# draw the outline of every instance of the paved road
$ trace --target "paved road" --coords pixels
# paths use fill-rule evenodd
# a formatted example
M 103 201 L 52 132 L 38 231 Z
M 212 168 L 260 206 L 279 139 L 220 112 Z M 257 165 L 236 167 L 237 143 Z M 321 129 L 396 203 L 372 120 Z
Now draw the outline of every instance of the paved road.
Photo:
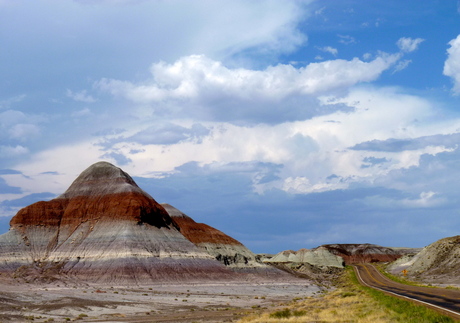
M 409 298 L 417 302 L 442 312 L 442 313 L 455 319 L 460 320 L 460 290 L 411 286 L 395 282 L 382 275 L 375 267 L 369 264 L 358 264 L 353 266 L 361 283 L 370 287 L 382 290 L 387 293 L 396 294 L 400 297 Z

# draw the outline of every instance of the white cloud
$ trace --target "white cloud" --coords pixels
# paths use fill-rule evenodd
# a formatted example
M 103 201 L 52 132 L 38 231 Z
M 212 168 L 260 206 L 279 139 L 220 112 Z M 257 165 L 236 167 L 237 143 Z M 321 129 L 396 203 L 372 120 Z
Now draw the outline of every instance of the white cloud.
M 27 117 L 23 112 L 15 110 L 7 110 L 5 111 L 0 113 L 0 126 L 3 127 L 7 127 L 26 120 L 28 118 Z
M 448 201 L 442 197 L 437 197 L 438 193 L 431 191 L 422 191 L 417 198 L 410 198 L 398 199 L 381 196 L 374 196 L 366 197 L 363 202 L 375 208 L 386 209 L 409 208 L 429 208 L 438 206 L 446 203 Z
M 11 105 L 22 101 L 25 99 L 26 95 L 22 94 L 24 95 L 20 95 L 9 98 L 5 100 L 1 100 L 0 103 L 0 109 L 5 109 L 10 108 Z
M 444 67 L 443 74 L 452 78 L 454 83 L 453 90 L 455 94 L 460 94 L 460 35 L 455 39 L 451 40 L 449 43 L 450 47 L 447 51 L 448 57 L 445 62 Z
M 327 52 L 335 56 L 337 56 L 338 52 L 338 50 L 337 49 L 330 46 L 326 46 L 324 47 L 318 47 L 318 49 L 324 52 Z
M 403 37 L 397 41 L 397 45 L 400 49 L 402 52 L 406 52 L 407 53 L 412 52 L 418 49 L 419 45 L 425 40 L 421 38 L 411 39 L 413 38 Z
M 308 178 L 304 177 L 289 177 L 285 179 L 282 188 L 283 190 L 289 193 L 297 194 L 301 194 L 316 193 L 340 189 L 344 189 L 348 188 L 348 184 L 340 182 L 334 183 L 328 183 L 322 182 L 314 184 L 311 184 Z
M 399 58 L 399 54 L 391 55 L 382 53 L 372 61 L 364 62 L 356 58 L 348 61 L 340 59 L 315 63 L 299 68 L 289 65 L 270 66 L 263 70 L 255 70 L 240 68 L 228 68 L 220 62 L 212 60 L 202 55 L 195 55 L 184 57 L 171 65 L 163 62 L 154 64 L 151 69 L 152 79 L 145 82 L 136 84 L 132 82 L 107 79 L 100 80 L 94 85 L 99 89 L 140 104 L 148 104 L 155 103 L 155 109 L 169 115 L 188 116 L 210 120 L 230 120 L 236 116 L 247 120 L 258 109 L 258 118 L 265 118 L 267 113 L 275 113 L 280 123 L 286 119 L 285 109 L 306 111 L 306 101 L 296 100 L 293 107 L 288 101 L 281 105 L 282 100 L 290 99 L 295 97 L 314 98 L 318 95 L 328 92 L 347 88 L 361 82 L 368 82 L 376 79 L 384 71 L 393 65 Z M 231 105 L 224 110 L 227 102 Z M 278 108 L 270 108 L 275 103 Z M 311 106 L 312 111 L 317 107 Z
M 81 117 L 91 116 L 92 114 L 91 110 L 88 108 L 83 108 L 83 109 L 76 111 L 71 114 L 72 117 L 80 118 Z
M 34 139 L 38 137 L 41 133 L 40 127 L 37 125 L 43 122 L 47 119 L 42 116 L 32 115 L 26 114 L 20 111 L 12 110 L 7 110 L 0 113 L 0 134 L 3 132 L 9 139 L 18 140 L 24 142 L 30 139 Z
M 322 7 L 322 8 L 315 10 L 314 14 L 317 15 L 322 15 L 324 12 L 326 8 L 327 7 Z
M 408 65 L 413 61 L 411 60 L 401 60 L 403 61 L 399 61 L 398 64 L 395 65 L 393 73 L 396 73 L 401 71 L 408 67 Z
M 344 45 L 354 44 L 356 43 L 356 39 L 353 37 L 349 35 L 339 35 L 341 34 L 337 35 L 339 38 L 339 43 L 346 44 Z
M 28 148 L 24 147 L 20 145 L 14 146 L 10 146 L 0 145 L 0 158 L 16 157 L 17 156 L 26 154 L 29 152 Z
M 98 100 L 94 99 L 91 95 L 88 95 L 86 90 L 83 90 L 79 92 L 74 92 L 67 88 L 66 95 L 76 101 L 80 102 L 89 103 L 93 103 L 97 101 Z
M 31 138 L 35 138 L 40 135 L 41 132 L 39 127 L 33 124 L 22 124 L 20 123 L 15 125 L 9 129 L 9 133 L 11 138 L 20 140 L 21 141 L 26 141 Z

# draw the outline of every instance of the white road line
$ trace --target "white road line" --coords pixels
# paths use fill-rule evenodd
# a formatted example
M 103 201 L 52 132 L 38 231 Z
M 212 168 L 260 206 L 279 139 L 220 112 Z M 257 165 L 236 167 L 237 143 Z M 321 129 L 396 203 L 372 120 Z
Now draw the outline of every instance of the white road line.
M 411 300 L 431 306 L 439 309 L 443 311 L 449 312 L 457 316 L 460 316 L 460 313 L 453 311 L 437 305 L 423 301 L 410 297 L 396 293 L 384 290 L 380 288 L 372 286 L 366 283 L 362 278 L 359 272 L 358 268 L 354 267 L 356 268 L 356 272 L 360 281 L 366 286 L 370 288 L 376 289 L 382 291 L 382 292 L 391 294 Z

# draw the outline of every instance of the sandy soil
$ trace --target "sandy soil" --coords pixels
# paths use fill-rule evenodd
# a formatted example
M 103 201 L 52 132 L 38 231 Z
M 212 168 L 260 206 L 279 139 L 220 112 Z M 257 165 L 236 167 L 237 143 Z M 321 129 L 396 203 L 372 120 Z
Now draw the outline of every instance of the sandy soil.
M 307 280 L 295 280 L 275 283 L 207 283 L 154 285 L 138 287 L 102 286 L 68 286 L 64 287 L 56 285 L 40 286 L 27 284 L 17 285 L 2 285 L 0 296 L 0 322 L 63 322 L 67 321 L 90 322 L 230 322 L 235 321 L 250 311 L 261 310 L 277 306 L 294 298 L 304 298 L 320 292 L 320 288 Z

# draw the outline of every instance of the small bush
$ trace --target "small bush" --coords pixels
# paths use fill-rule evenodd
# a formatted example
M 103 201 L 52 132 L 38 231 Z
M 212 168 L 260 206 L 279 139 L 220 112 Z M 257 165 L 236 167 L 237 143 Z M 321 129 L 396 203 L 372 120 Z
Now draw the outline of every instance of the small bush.
M 308 313 L 307 312 L 302 310 L 300 310 L 296 311 L 298 310 L 292 312 L 293 316 L 297 317 L 304 316 Z
M 347 297 L 356 296 L 356 293 L 352 292 L 344 292 L 339 295 L 343 298 Z
M 293 315 L 292 314 L 290 310 L 291 309 L 286 308 L 286 309 L 278 311 L 275 312 L 270 314 L 270 318 L 280 318 L 278 319 L 285 318 L 289 318 Z

